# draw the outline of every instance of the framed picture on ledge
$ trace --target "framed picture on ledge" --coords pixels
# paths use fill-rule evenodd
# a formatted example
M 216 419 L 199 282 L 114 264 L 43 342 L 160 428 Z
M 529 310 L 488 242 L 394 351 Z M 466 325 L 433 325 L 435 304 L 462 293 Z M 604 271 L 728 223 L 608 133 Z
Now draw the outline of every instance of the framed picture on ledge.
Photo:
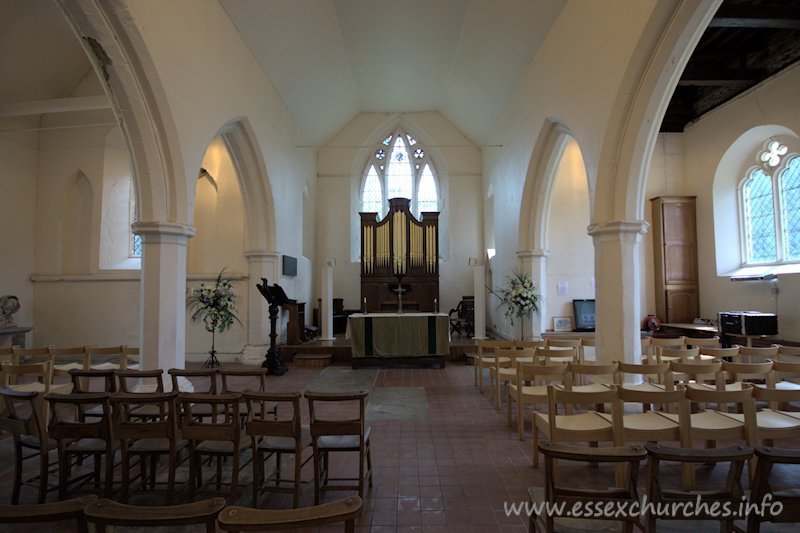
M 573 330 L 573 324 L 572 317 L 553 317 L 553 330 L 556 332 L 565 332 Z

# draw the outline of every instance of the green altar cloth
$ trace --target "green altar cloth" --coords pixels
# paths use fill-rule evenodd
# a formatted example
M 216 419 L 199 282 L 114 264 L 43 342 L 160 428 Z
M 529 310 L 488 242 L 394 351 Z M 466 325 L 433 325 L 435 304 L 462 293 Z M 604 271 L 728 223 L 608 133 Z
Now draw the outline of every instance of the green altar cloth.
M 390 313 L 376 313 L 372 314 L 351 314 L 348 323 L 348 337 L 351 341 L 352 354 L 353 358 L 369 357 L 447 356 L 449 351 L 449 316 L 442 313 L 406 313 L 402 314 Z

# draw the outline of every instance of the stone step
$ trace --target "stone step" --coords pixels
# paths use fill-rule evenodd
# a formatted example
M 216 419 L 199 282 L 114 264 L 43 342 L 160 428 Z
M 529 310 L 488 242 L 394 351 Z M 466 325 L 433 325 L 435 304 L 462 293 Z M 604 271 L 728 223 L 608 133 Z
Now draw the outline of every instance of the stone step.
M 299 367 L 323 367 L 331 365 L 332 354 L 296 354 L 293 359 L 294 364 Z

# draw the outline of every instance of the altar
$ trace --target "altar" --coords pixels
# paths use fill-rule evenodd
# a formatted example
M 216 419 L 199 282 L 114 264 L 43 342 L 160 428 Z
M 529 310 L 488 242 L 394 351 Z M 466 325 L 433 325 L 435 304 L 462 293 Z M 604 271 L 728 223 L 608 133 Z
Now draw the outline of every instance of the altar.
M 437 362 L 444 368 L 444 358 L 449 354 L 449 316 L 443 313 L 358 313 L 349 316 L 346 337 L 350 340 L 354 366 L 369 359 L 408 358 L 424 358 Z

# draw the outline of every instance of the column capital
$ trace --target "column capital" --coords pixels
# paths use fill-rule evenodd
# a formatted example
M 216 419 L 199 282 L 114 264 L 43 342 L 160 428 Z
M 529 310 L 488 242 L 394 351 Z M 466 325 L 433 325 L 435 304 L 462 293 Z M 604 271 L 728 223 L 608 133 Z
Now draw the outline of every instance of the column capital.
M 246 250 L 244 254 L 250 262 L 256 261 L 273 260 L 277 260 L 280 255 L 277 251 L 267 250 Z
M 525 259 L 546 257 L 550 255 L 550 251 L 546 249 L 533 249 L 531 250 L 522 250 L 515 252 L 518 258 L 523 260 Z
M 613 235 L 632 235 L 630 234 L 642 235 L 646 233 L 650 224 L 644 220 L 622 220 L 618 221 L 604 222 L 591 224 L 587 229 L 588 234 L 594 237 Z
M 136 221 L 131 226 L 133 233 L 144 236 L 159 235 L 166 235 L 181 236 L 189 238 L 194 236 L 196 232 L 194 226 L 188 224 L 152 221 Z

